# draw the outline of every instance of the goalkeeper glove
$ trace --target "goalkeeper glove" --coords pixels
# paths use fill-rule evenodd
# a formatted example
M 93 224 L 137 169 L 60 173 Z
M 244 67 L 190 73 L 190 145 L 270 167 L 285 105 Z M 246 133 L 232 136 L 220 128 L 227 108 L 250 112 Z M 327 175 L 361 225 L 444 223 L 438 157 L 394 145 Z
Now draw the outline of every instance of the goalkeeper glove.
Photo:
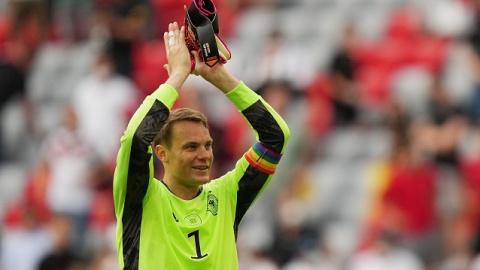
M 214 2 L 211 0 L 193 0 L 193 1 L 189 8 L 184 6 L 186 13 L 184 24 L 185 24 L 185 37 L 187 46 L 190 51 L 198 51 L 202 59 L 208 66 L 212 67 L 219 62 L 224 64 L 231 58 L 231 54 L 227 46 L 219 36 L 219 28 L 217 12 Z M 194 56 L 190 53 L 191 63 L 191 72 L 193 72 L 195 68 L 195 61 Z

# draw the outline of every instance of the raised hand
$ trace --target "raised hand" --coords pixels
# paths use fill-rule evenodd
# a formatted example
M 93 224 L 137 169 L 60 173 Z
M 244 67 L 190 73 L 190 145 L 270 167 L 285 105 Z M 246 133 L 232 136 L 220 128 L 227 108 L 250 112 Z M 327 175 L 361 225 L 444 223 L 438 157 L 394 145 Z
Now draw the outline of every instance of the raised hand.
M 174 22 L 175 23 L 170 23 L 168 29 L 169 31 L 164 33 L 164 39 L 165 45 L 168 64 L 164 65 L 164 68 L 168 71 L 169 79 L 165 82 L 172 86 L 176 89 L 179 90 L 183 83 L 186 79 L 190 73 L 190 56 L 185 42 L 184 27 L 179 28 L 178 23 Z
M 210 67 L 203 62 L 198 52 L 196 51 L 192 51 L 196 61 L 194 74 L 197 74 L 203 77 L 204 79 L 212 84 L 223 92 L 226 93 L 234 89 L 240 82 L 240 81 L 229 72 L 222 63 L 218 63 L 212 67 Z

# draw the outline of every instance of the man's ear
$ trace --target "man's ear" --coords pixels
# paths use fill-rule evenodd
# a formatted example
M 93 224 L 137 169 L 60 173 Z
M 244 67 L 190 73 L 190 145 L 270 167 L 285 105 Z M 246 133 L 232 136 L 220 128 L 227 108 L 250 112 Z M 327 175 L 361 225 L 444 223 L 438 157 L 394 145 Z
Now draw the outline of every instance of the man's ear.
M 160 161 L 164 162 L 168 161 L 166 148 L 162 145 L 161 146 L 160 144 L 155 146 L 155 152 L 157 156 Z

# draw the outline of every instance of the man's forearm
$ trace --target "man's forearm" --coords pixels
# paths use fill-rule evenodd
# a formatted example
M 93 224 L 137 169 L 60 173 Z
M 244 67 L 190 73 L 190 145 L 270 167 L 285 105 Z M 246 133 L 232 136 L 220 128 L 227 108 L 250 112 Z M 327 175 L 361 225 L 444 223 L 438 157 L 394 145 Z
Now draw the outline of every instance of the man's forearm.
M 179 73 L 171 74 L 169 77 L 166 81 L 165 84 L 167 84 L 171 86 L 176 90 L 179 91 L 183 85 L 187 78 L 189 74 L 182 73 L 178 72 Z
M 211 83 L 213 85 L 220 90 L 225 94 L 226 94 L 234 89 L 240 84 L 240 80 L 238 79 L 234 76 L 222 65 L 217 65 L 212 68 L 212 71 L 207 74 L 203 75 L 204 79 Z

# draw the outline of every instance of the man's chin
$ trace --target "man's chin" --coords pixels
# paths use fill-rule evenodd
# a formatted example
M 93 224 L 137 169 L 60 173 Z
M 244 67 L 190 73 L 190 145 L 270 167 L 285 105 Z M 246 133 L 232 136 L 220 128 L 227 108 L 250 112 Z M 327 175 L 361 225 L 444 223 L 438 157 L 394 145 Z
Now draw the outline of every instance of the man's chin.
M 201 184 L 205 184 L 210 182 L 210 178 L 208 177 L 206 178 L 197 179 L 197 183 Z
M 193 176 L 192 179 L 194 182 L 200 184 L 200 185 L 203 184 L 210 182 L 210 179 L 209 175 L 204 175 L 200 176 L 196 175 L 198 176 Z

